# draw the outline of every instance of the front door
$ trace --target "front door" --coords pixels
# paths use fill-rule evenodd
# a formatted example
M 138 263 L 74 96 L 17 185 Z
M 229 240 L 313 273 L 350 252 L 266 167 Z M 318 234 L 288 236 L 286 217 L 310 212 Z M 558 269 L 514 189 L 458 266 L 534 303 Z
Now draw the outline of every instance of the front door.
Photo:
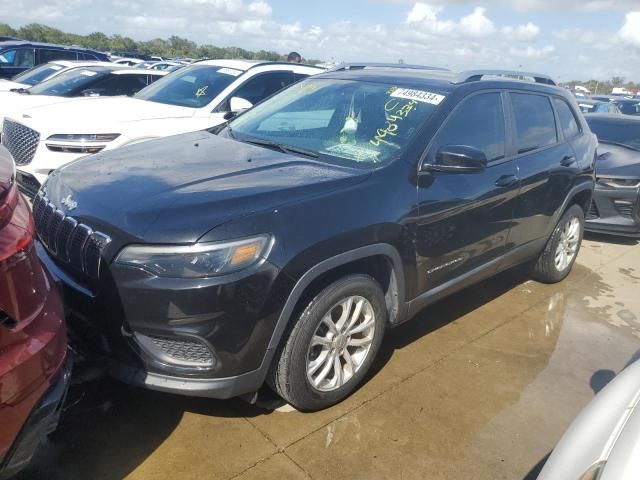
M 423 292 L 488 265 L 487 270 L 494 271 L 495 260 L 505 253 L 507 240 L 510 229 L 519 187 L 517 166 L 514 160 L 506 157 L 506 125 L 503 93 L 497 92 L 484 92 L 468 97 L 452 112 L 430 146 L 425 162 L 434 164 L 436 152 L 446 146 L 469 146 L 484 152 L 488 161 L 486 170 L 476 173 L 448 173 L 432 172 L 421 175 L 418 188 L 419 214 L 416 243 L 418 256 L 418 291 Z

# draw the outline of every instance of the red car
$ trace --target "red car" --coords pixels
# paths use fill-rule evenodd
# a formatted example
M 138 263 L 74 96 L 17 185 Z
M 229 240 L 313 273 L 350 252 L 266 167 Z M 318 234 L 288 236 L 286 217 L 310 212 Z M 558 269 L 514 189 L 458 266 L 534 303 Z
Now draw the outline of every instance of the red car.
M 28 464 L 42 438 L 55 428 L 69 383 L 71 364 L 67 354 L 67 345 L 62 303 L 58 286 L 37 258 L 34 240 L 34 225 L 29 207 L 18 191 L 13 160 L 5 148 L 0 145 L 0 479 L 6 479 Z

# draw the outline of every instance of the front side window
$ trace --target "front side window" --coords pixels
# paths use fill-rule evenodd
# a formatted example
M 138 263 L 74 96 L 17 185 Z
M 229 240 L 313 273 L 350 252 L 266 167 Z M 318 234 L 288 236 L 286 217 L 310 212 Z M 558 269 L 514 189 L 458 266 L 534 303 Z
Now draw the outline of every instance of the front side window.
M 443 128 L 438 134 L 431 152 L 431 163 L 435 154 L 441 147 L 455 145 L 472 147 L 484 152 L 489 162 L 505 158 L 505 123 L 502 102 L 500 93 L 484 93 L 472 97 L 464 101 L 451 115 Z
M 40 63 L 48 62 L 56 60 L 77 60 L 77 56 L 76 52 L 72 51 L 65 50 L 45 49 L 39 49 L 40 58 Z
M 59 96 L 73 96 L 78 94 L 83 90 L 88 89 L 100 79 L 110 74 L 109 70 L 99 70 L 83 68 L 75 68 L 60 74 L 29 89 L 29 94 Z
M 230 135 L 248 143 L 268 142 L 277 147 L 301 149 L 326 162 L 370 168 L 389 161 L 398 156 L 412 141 L 419 130 L 444 98 L 442 94 L 384 83 L 312 78 L 293 85 L 246 112 L 230 123 Z
M 20 49 L 8 50 L 0 53 L 0 67 L 28 68 L 32 68 L 35 64 L 35 55 L 33 49 L 23 48 L 18 48 Z
M 201 108 L 206 106 L 239 76 L 244 72 L 238 70 L 208 65 L 193 65 L 182 69 L 175 73 L 167 76 L 149 86 L 136 94 L 135 98 L 166 104 L 194 108 Z
M 558 141 L 557 136 L 555 118 L 549 98 L 541 95 L 515 93 L 511 93 L 510 95 L 515 117 L 519 154 L 525 153 L 554 144 Z
M 112 74 L 104 79 L 94 84 L 91 89 L 96 95 L 109 96 L 117 96 L 122 95 L 131 96 L 147 86 L 146 74 Z
M 563 133 L 566 139 L 570 139 L 579 134 L 580 130 L 578 122 L 574 114 L 572 109 L 567 102 L 559 98 L 554 98 L 554 104 L 557 111 Z
M 12 80 L 16 82 L 31 85 L 35 85 L 64 69 L 63 66 L 53 63 L 48 63 L 33 68 L 14 77 Z
M 293 76 L 291 71 L 283 71 L 281 72 L 273 72 L 258 74 L 251 78 L 236 91 L 231 96 L 243 98 L 255 105 L 264 99 L 281 90 L 293 82 Z M 225 105 L 222 108 L 223 111 L 228 111 L 231 109 Z

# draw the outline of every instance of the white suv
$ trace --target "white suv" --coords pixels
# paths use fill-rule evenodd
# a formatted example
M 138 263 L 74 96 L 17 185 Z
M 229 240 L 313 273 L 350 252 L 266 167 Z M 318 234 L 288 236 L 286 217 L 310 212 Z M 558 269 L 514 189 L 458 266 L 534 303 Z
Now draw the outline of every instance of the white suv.
M 31 192 L 44 181 L 50 172 L 82 156 L 166 136 L 211 128 L 223 123 L 233 114 L 248 108 L 276 92 L 299 80 L 324 71 L 320 68 L 290 63 L 259 62 L 240 60 L 206 60 L 184 67 L 140 91 L 134 97 L 86 98 L 19 111 L 7 115 L 4 122 L 2 140 L 14 156 L 17 165 L 18 181 Z

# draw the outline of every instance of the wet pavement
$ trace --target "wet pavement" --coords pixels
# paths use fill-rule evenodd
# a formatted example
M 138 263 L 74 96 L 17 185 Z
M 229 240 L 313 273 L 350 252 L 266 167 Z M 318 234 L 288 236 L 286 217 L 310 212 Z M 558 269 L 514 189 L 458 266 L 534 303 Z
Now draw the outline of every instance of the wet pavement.
M 544 285 L 529 281 L 523 272 L 511 271 L 467 289 L 423 311 L 414 321 L 388 332 L 380 358 L 364 386 L 344 402 L 323 412 L 302 415 L 264 391 L 258 406 L 251 406 L 238 399 L 223 401 L 186 398 L 137 389 L 104 379 L 73 387 L 64 421 L 20 479 L 84 480 L 119 479 L 338 479 L 533 479 L 546 457 L 578 411 L 626 365 L 640 356 L 640 243 L 594 236 L 585 243 L 570 278 L 558 285 Z

